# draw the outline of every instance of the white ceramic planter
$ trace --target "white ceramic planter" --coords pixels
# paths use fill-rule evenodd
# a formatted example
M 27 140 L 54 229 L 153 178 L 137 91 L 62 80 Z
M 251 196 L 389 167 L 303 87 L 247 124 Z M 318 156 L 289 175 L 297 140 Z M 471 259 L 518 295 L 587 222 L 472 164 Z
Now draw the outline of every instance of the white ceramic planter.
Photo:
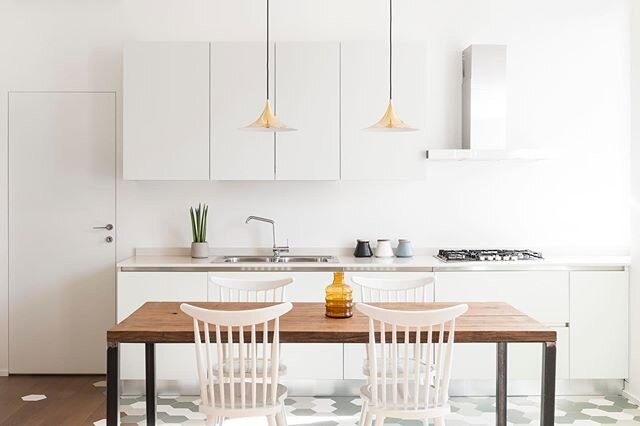
M 209 247 L 207 242 L 202 242 L 198 243 L 196 242 L 192 242 L 191 247 L 191 257 L 194 258 L 208 258 L 209 256 Z
M 389 257 L 393 257 L 394 255 L 390 240 L 382 240 L 382 239 L 377 241 L 377 245 L 375 251 L 375 256 L 378 257 L 384 258 Z

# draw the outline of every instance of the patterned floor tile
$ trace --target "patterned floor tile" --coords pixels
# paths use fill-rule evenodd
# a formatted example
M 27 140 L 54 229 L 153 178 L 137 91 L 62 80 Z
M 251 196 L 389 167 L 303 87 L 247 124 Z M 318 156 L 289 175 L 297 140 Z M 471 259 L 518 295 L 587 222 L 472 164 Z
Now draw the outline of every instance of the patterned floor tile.
M 640 426 L 640 408 L 621 396 L 578 396 L 576 397 L 559 397 L 556 402 L 556 425 L 587 426 L 611 424 L 619 426 Z M 290 397 L 285 400 L 288 422 L 289 426 L 358 426 L 361 403 L 359 398 L 347 397 Z M 493 398 L 472 397 L 451 398 L 452 413 L 447 417 L 447 426 L 467 426 L 495 424 L 495 402 Z M 191 396 L 163 397 L 158 398 L 158 425 L 203 425 L 204 417 L 198 410 L 199 398 Z M 508 425 L 539 425 L 539 401 L 537 397 L 515 397 L 508 400 Z M 131 424 L 146 425 L 144 397 L 124 397 L 121 402 L 122 421 Z M 232 419 L 225 422 L 225 426 L 259 426 L 267 424 L 265 419 Z M 384 426 L 421 426 L 422 422 L 387 419 Z

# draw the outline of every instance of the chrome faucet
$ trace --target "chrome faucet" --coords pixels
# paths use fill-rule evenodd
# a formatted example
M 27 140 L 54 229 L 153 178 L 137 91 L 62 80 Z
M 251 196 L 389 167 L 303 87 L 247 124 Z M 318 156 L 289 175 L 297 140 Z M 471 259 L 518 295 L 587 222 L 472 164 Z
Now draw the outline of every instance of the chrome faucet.
M 279 257 L 281 253 L 288 253 L 290 249 L 289 245 L 287 240 L 287 246 L 277 246 L 276 241 L 276 226 L 275 222 L 271 219 L 261 217 L 257 216 L 249 216 L 245 221 L 246 224 L 253 220 L 268 223 L 272 225 L 273 245 L 273 253 L 274 257 Z

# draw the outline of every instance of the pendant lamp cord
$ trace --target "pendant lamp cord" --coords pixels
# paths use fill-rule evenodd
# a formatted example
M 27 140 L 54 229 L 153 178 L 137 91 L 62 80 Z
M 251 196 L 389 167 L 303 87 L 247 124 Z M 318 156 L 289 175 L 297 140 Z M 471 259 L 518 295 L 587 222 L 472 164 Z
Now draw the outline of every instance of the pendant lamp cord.
M 269 91 L 270 69 L 269 65 L 270 39 L 270 32 L 269 28 L 270 16 L 270 1 L 266 0 L 266 77 L 267 75 L 266 84 L 266 96 L 267 102 L 269 99 Z
M 392 30 L 392 0 L 389 0 L 389 99 L 392 100 L 392 71 L 393 73 L 392 64 L 393 52 L 392 39 L 393 35 Z

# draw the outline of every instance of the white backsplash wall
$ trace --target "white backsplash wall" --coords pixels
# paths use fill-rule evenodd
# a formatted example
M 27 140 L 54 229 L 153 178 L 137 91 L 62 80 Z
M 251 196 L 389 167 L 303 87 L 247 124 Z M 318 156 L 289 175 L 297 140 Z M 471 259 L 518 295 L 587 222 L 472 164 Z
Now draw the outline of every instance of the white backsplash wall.
M 290 239 L 292 246 L 345 246 L 358 237 L 410 237 L 417 246 L 502 245 L 588 249 L 625 248 L 629 247 L 628 168 L 629 130 L 629 0 L 399 0 L 394 3 L 397 40 L 426 40 L 429 49 L 427 71 L 428 111 L 425 148 L 456 148 L 460 146 L 461 86 L 461 51 L 471 43 L 508 44 L 508 147 L 560 150 L 568 159 L 545 162 L 434 163 L 425 161 L 425 182 L 118 182 L 118 258 L 128 257 L 136 246 L 186 246 L 189 242 L 188 205 L 202 200 L 211 203 L 210 239 L 213 246 L 270 246 L 269 228 L 258 224 L 244 225 L 243 218 L 252 213 L 277 218 L 281 237 Z M 262 40 L 264 36 L 264 0 L 3 0 L 0 5 L 0 168 L 7 165 L 7 90 L 97 90 L 116 91 L 122 104 L 122 45 L 129 40 Z M 274 41 L 313 40 L 385 40 L 388 0 L 274 0 L 271 8 Z M 6 368 L 7 296 L 7 228 L 0 226 L 0 373 Z M 7 173 L 0 171 L 0 223 L 7 223 Z M 247 121 L 258 115 L 262 99 L 247 99 Z

